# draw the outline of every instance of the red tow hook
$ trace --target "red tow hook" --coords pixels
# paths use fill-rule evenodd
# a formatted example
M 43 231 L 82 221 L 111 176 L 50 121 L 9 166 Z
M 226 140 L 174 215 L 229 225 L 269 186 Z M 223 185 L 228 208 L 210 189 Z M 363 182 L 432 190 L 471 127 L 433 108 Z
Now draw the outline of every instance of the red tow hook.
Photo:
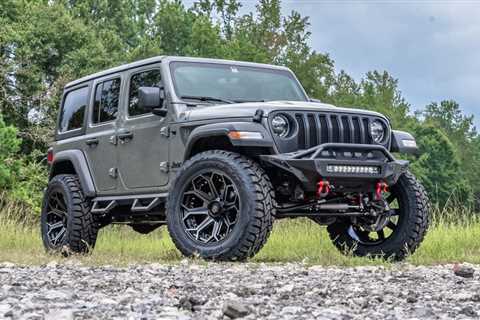
M 376 190 L 376 200 L 380 200 L 382 196 L 382 193 L 388 192 L 388 186 L 385 182 L 381 181 L 383 182 L 377 182 L 375 192 Z
M 330 185 L 329 181 L 323 180 L 322 180 L 317 183 L 317 197 L 320 198 L 327 196 L 330 191 Z

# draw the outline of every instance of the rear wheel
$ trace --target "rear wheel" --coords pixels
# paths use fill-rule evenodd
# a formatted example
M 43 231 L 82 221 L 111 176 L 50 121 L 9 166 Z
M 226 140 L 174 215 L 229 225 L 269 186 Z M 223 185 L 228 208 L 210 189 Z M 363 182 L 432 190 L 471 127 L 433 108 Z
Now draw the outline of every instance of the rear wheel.
M 65 255 L 71 252 L 78 253 L 87 253 L 94 247 L 98 232 L 91 213 L 89 203 L 84 196 L 77 176 L 73 175 L 57 175 L 49 183 L 44 196 L 41 215 L 41 231 L 43 243 L 47 251 L 62 251 Z
M 274 201 L 272 187 L 266 174 L 256 163 L 240 155 L 231 152 L 221 151 L 209 151 L 197 155 L 185 163 L 178 173 L 167 203 L 167 223 L 170 234 L 177 248 L 186 256 L 198 255 L 206 259 L 229 260 L 243 260 L 256 254 L 262 247 L 266 241 L 272 228 Z
M 391 187 L 390 192 L 384 197 L 390 209 L 372 223 L 365 218 L 338 220 L 327 228 L 331 239 L 337 248 L 346 253 L 352 253 L 359 256 L 381 257 L 387 259 L 401 260 L 416 250 L 422 241 L 427 231 L 429 222 L 429 202 L 424 188 L 411 173 L 407 172 L 400 177 L 397 183 Z

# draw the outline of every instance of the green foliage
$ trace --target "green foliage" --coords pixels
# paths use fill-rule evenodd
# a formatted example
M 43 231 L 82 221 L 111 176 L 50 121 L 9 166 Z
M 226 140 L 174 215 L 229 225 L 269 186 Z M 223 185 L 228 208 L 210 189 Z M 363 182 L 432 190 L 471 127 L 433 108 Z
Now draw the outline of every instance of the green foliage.
M 27 157 L 19 155 L 21 140 L 17 136 L 19 131 L 12 126 L 7 126 L 0 115 L 0 196 L 9 198 L 13 200 L 21 201 L 29 206 L 32 210 L 39 211 L 41 199 L 41 190 L 44 188 L 46 180 L 46 172 L 45 168 L 46 167 L 33 160 L 39 156 L 36 156 L 36 152 Z
M 7 126 L 3 120 L 0 115 L 0 190 L 4 190 L 10 188 L 14 180 L 15 175 L 19 168 L 19 164 L 15 156 L 19 149 L 21 141 L 17 137 L 17 130 L 12 126 Z
M 443 205 L 449 201 L 457 203 L 467 204 L 472 201 L 472 194 L 470 185 L 466 179 L 461 167 L 461 161 L 453 145 L 445 134 L 438 128 L 428 125 L 417 126 L 414 133 L 417 138 L 417 142 L 420 148 L 421 156 L 413 162 L 412 169 L 417 177 L 419 178 L 430 193 L 431 199 Z
M 414 132 L 423 153 L 418 159 L 412 159 L 412 168 L 424 183 L 435 201 L 443 205 L 454 193 L 462 202 L 480 198 L 480 138 L 473 126 L 473 118 L 463 115 L 458 104 L 452 100 L 429 104 L 423 113 L 412 114 L 410 105 L 399 90 L 398 80 L 385 71 L 371 71 L 357 81 L 345 71 L 336 72 L 334 62 L 327 53 L 317 52 L 310 47 L 310 20 L 294 11 L 282 16 L 281 0 L 260 0 L 252 13 L 240 14 L 241 2 L 234 0 L 198 0 L 189 9 L 179 0 L 58 0 L 46 1 L 30 0 L 22 1 L 6 0 L 0 2 L 0 110 L 3 119 L 0 126 L 0 183 L 0 188 L 9 190 L 9 196 L 22 200 L 33 206 L 38 206 L 40 194 L 45 178 L 45 166 L 38 163 L 47 148 L 55 121 L 63 86 L 70 80 L 114 65 L 162 54 L 210 57 L 280 64 L 290 67 L 296 74 L 310 96 L 341 106 L 363 108 L 377 111 L 389 117 L 394 128 Z

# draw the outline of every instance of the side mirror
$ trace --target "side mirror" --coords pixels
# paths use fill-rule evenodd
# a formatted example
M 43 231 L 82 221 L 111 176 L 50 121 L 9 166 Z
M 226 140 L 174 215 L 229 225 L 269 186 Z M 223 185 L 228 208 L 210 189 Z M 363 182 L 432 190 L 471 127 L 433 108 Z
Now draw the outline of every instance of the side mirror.
M 153 114 L 164 117 L 167 113 L 167 110 L 163 108 L 163 103 L 165 99 L 164 94 L 164 89 L 159 87 L 139 87 L 138 92 L 139 106 L 145 110 L 151 111 Z

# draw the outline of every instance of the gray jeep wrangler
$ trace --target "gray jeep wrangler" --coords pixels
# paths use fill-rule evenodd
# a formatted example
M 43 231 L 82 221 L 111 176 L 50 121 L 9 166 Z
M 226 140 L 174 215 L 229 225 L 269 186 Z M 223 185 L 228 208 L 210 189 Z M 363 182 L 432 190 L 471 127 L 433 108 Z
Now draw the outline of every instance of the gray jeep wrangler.
M 392 130 L 388 118 L 371 111 L 334 107 L 309 98 L 293 73 L 285 67 L 232 61 L 176 57 L 156 57 L 111 69 L 82 78 L 65 85 L 54 142 L 47 154 L 51 169 L 42 209 L 41 226 L 43 242 L 48 251 L 86 253 L 94 247 L 99 229 L 110 224 L 127 224 L 135 231 L 146 234 L 165 224 L 177 248 L 187 256 L 198 255 L 206 259 L 225 260 L 243 260 L 256 254 L 265 243 L 271 231 L 274 219 L 306 217 L 327 228 L 331 240 L 340 250 L 358 255 L 401 259 L 416 249 L 424 237 L 428 224 L 428 200 L 424 189 L 408 170 L 408 162 L 395 159 L 392 153 L 415 153 L 417 148 L 414 138 L 408 133 Z

